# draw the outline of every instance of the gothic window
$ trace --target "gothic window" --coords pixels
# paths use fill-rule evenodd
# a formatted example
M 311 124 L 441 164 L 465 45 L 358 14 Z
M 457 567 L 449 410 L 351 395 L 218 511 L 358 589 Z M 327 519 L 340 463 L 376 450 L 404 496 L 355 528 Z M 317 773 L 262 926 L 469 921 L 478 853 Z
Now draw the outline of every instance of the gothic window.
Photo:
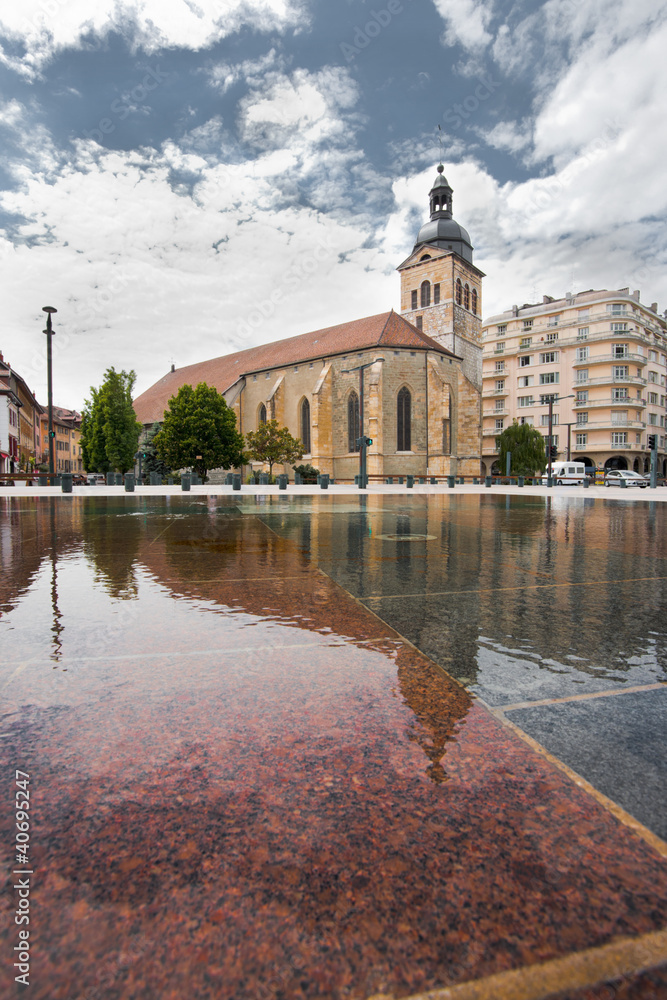
M 468 310 L 470 309 L 470 289 L 468 284 L 466 283 L 464 287 L 464 308 Z
M 418 294 L 417 290 L 412 290 L 411 295 L 411 309 L 415 311 L 418 307 Z
M 421 308 L 429 307 L 430 303 L 430 284 L 427 280 L 421 283 Z
M 266 406 L 262 403 L 259 408 L 258 415 L 258 425 L 266 424 L 267 420 L 267 415 Z
M 301 404 L 300 422 L 301 424 L 301 440 L 305 454 L 310 454 L 311 448 L 310 419 L 310 405 L 307 399 L 304 398 Z
M 358 451 L 359 447 L 356 442 L 360 435 L 360 425 L 359 398 L 356 392 L 352 391 L 348 398 L 348 451 L 353 452 Z
M 398 392 L 397 403 L 397 451 L 411 451 L 411 396 L 409 391 L 405 386 Z
M 473 314 L 477 315 L 478 307 L 478 297 L 477 290 L 473 287 L 471 296 L 472 300 L 472 310 Z
M 457 278 L 456 283 L 456 303 L 461 306 L 462 303 L 462 284 L 460 278 Z
M 435 305 L 439 304 L 440 300 L 440 284 L 436 282 L 433 286 L 433 304 Z

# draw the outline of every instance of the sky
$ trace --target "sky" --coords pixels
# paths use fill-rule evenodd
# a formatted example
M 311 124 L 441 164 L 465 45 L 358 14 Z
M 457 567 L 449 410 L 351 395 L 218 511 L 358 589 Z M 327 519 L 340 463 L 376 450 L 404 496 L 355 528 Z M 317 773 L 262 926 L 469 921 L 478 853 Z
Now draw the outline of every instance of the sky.
M 454 216 L 471 234 L 475 264 L 486 273 L 481 307 L 484 318 L 516 305 L 593 288 L 640 288 L 642 301 L 667 308 L 667 100 L 667 0 L 179 0 L 21 0 L 0 10 L 0 351 L 44 403 L 47 399 L 43 305 L 54 306 L 54 401 L 79 410 L 108 367 L 136 371 L 136 394 L 176 367 L 399 307 L 398 265 L 408 256 L 428 212 L 428 195 L 440 157 L 454 192 Z

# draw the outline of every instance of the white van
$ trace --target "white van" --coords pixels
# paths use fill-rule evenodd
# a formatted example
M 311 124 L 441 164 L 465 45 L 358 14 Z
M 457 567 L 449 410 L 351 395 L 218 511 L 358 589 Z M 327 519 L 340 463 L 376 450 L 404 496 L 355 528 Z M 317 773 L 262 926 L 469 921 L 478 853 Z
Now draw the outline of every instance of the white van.
M 585 476 L 585 463 L 573 461 L 568 462 L 564 461 L 557 461 L 552 464 L 552 477 L 556 485 L 573 485 L 582 484 Z M 545 475 L 542 480 L 543 485 L 547 485 L 547 479 Z

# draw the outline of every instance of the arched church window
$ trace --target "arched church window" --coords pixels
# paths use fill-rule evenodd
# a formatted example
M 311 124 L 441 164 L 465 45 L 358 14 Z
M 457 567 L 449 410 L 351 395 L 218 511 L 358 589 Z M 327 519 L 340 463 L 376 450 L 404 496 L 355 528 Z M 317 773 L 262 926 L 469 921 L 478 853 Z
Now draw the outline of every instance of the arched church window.
M 397 402 L 397 451 L 407 451 L 411 450 L 411 395 L 408 389 L 404 385 L 398 393 Z
M 464 300 L 463 304 L 465 309 L 469 310 L 470 306 L 470 288 L 467 282 L 464 287 Z
M 433 304 L 436 305 L 440 303 L 440 284 L 436 282 L 433 286 Z
M 304 398 L 301 404 L 300 420 L 301 430 L 301 440 L 305 454 L 310 454 L 311 450 L 311 440 L 310 405 L 307 399 Z
M 462 303 L 462 284 L 460 278 L 457 278 L 456 283 L 456 303 L 461 306 Z
M 429 307 L 430 303 L 431 292 L 430 289 L 430 282 L 425 280 L 421 285 L 421 308 Z
M 472 310 L 473 314 L 477 315 L 478 309 L 478 298 L 477 291 L 474 287 L 472 290 Z
M 258 425 L 266 424 L 267 420 L 267 413 L 265 403 L 261 403 L 259 408 L 258 415 Z
M 425 260 L 431 259 L 431 255 L 429 254 L 423 254 L 420 258 L 420 262 L 424 261 Z
M 360 435 L 360 421 L 359 398 L 356 392 L 352 391 L 348 398 L 348 452 L 355 452 L 360 449 L 356 442 Z

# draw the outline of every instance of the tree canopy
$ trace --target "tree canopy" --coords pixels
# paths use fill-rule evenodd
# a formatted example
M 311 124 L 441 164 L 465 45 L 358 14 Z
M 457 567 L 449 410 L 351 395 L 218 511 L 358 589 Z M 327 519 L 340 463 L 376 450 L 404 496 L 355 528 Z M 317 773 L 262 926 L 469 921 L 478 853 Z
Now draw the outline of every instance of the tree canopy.
M 216 468 L 237 468 L 244 463 L 244 438 L 237 430 L 235 414 L 215 388 L 200 382 L 194 389 L 191 385 L 183 385 L 176 395 L 170 398 L 161 429 L 153 439 L 159 458 L 172 469 L 193 468 L 205 482 L 209 470 Z
M 111 470 L 123 473 L 133 468 L 141 426 L 136 419 L 132 403 L 132 392 L 136 378 L 135 372 L 117 371 L 112 367 L 105 372 L 104 382 L 99 388 L 91 387 L 91 399 L 86 401 L 82 416 L 81 435 L 82 458 L 85 471 L 106 473 Z
M 280 427 L 276 419 L 261 424 L 256 432 L 250 432 L 246 434 L 248 454 L 252 460 L 269 464 L 269 472 L 271 476 L 273 464 L 278 463 L 287 463 L 291 464 L 302 458 L 304 453 L 303 446 L 300 440 L 293 437 L 285 427 Z
M 511 452 L 511 460 L 510 473 L 514 475 L 530 476 L 537 472 L 543 472 L 547 463 L 544 437 L 537 429 L 527 423 L 521 425 L 515 420 L 511 426 L 502 431 L 497 440 L 499 454 L 498 463 L 503 474 L 506 467 L 506 455 Z
M 141 444 L 140 450 L 142 458 L 142 473 L 148 475 L 155 473 L 163 477 L 170 475 L 171 471 L 170 467 L 162 460 L 158 454 L 155 439 L 162 426 L 159 422 L 155 422 L 147 433 L 145 440 Z

